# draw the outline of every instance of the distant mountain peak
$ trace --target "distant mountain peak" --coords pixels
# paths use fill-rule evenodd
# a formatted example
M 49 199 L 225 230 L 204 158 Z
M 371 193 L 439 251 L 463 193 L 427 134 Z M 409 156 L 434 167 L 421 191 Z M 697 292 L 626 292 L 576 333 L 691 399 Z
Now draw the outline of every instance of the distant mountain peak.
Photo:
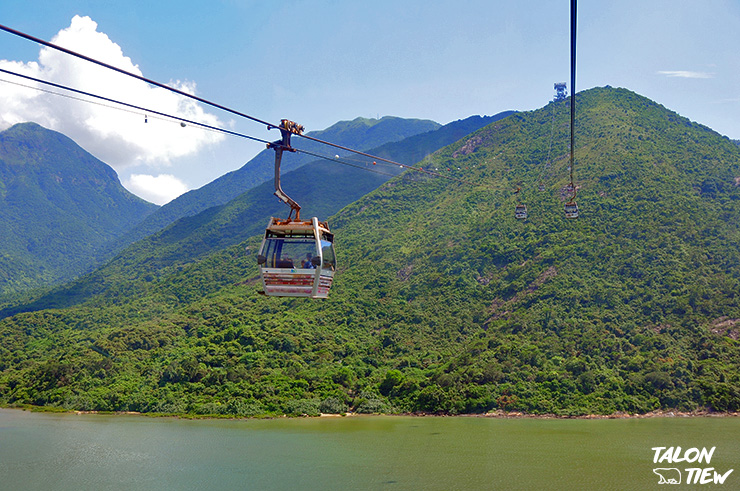
M 4 253 L 0 260 L 0 293 L 70 279 L 96 265 L 95 258 L 103 244 L 126 231 L 156 209 L 156 205 L 144 201 L 123 188 L 115 171 L 109 166 L 89 154 L 72 140 L 61 133 L 47 129 L 35 123 L 19 123 L 0 133 L 0 247 Z
M 178 219 L 195 215 L 211 207 L 223 205 L 245 192 L 273 178 L 274 151 L 264 150 L 240 168 L 224 175 L 198 189 L 192 190 L 167 203 L 143 222 L 131 235 L 130 240 L 137 240 L 162 229 Z M 440 124 L 430 120 L 401 118 L 393 116 L 385 116 L 379 119 L 372 119 L 359 117 L 349 121 L 340 121 L 323 130 L 309 131 L 307 135 L 361 151 L 365 151 L 388 143 L 397 142 L 409 137 L 426 133 L 441 128 Z M 315 156 L 298 153 L 294 153 L 282 159 L 282 170 L 284 174 L 316 160 Z M 324 145 L 305 139 L 295 138 L 291 141 L 293 146 L 313 153 L 334 155 L 335 151 Z
M 59 132 L 48 129 L 34 122 L 17 123 L 0 134 L 0 152 L 5 163 L 11 165 L 38 166 L 66 170 L 84 171 L 97 178 L 103 176 L 108 179 L 119 181 L 117 173 L 109 166 L 91 155 L 70 138 Z

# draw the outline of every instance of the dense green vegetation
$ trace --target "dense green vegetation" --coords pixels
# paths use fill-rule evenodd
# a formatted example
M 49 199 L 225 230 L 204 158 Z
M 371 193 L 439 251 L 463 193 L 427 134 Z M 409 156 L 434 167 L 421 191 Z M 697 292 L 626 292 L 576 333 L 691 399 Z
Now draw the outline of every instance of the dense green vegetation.
M 599 88 L 578 94 L 575 172 L 581 218 L 574 221 L 562 217 L 567 181 L 568 101 L 500 120 L 423 160 L 420 165 L 480 184 L 470 185 L 408 173 L 387 183 L 333 216 L 340 269 L 329 300 L 319 301 L 259 297 L 254 238 L 184 263 L 165 265 L 154 274 L 146 274 L 147 263 L 136 263 L 137 274 L 115 275 L 88 282 L 89 291 L 76 306 L 17 314 L 0 322 L 0 402 L 75 409 L 235 415 L 418 411 L 450 414 L 507 410 L 565 415 L 705 408 L 719 411 L 740 410 L 740 186 L 740 148 L 730 140 L 625 89 Z M 530 210 L 527 221 L 514 220 L 515 188 Z M 95 281 L 106 282 L 101 295 L 94 295 Z
M 21 302 L 19 307 L 5 307 L 0 303 L 0 318 L 24 310 L 67 307 L 83 301 L 92 295 L 104 295 L 109 287 L 117 289 L 121 281 L 145 276 L 151 280 L 163 271 L 191 262 L 212 252 L 241 242 L 264 231 L 265 226 L 271 216 L 282 216 L 286 206 L 274 197 L 274 183 L 269 181 L 242 194 L 226 205 L 211 208 L 195 216 L 184 218 L 162 231 L 131 245 L 106 266 L 73 282 L 44 291 L 28 293 L 39 297 L 34 301 Z M 382 173 L 369 172 L 365 169 L 319 160 L 282 175 L 282 188 L 303 205 L 303 216 L 330 216 L 401 172 L 396 166 L 367 164 L 366 168 Z M 396 143 L 388 143 L 372 150 L 373 155 L 411 165 L 437 150 L 504 116 L 499 115 L 488 117 L 475 116 L 450 123 L 436 130 L 413 136 Z
M 90 269 L 98 251 L 106 243 L 134 226 L 158 207 L 144 201 L 124 189 L 113 169 L 93 157 L 64 135 L 45 129 L 34 123 L 16 124 L 0 134 L 0 294 L 67 280 Z

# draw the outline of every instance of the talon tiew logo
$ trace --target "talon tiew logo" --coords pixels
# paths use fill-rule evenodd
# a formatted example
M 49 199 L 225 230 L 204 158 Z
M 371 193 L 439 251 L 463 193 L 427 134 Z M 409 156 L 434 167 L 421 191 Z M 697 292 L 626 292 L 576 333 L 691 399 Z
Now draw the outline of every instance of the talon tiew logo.
M 682 479 L 682 475 L 679 469 L 675 468 L 656 468 L 652 471 L 661 478 L 658 484 L 681 484 Z
M 652 470 L 659 478 L 658 484 L 713 484 L 723 484 L 734 469 L 730 469 L 723 473 L 712 467 L 659 467 Z M 680 463 L 709 465 L 717 447 L 709 449 L 692 447 L 682 452 L 682 447 L 651 447 L 654 452 L 653 464 L 673 464 Z

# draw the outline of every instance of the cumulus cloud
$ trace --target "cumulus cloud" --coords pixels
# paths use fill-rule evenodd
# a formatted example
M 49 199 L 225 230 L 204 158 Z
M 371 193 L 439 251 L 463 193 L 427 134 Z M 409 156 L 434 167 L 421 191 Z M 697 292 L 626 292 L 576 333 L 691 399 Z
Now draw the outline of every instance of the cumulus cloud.
M 656 73 L 669 77 L 687 78 L 704 79 L 713 78 L 713 73 L 690 71 L 677 70 L 675 71 L 659 71 Z
M 174 176 L 169 174 L 161 174 L 156 176 L 143 174 L 133 174 L 123 183 L 129 190 L 146 200 L 156 204 L 162 205 L 170 201 L 188 191 L 188 187 L 184 183 Z
M 145 115 L 139 111 L 120 111 L 98 103 L 92 104 L 8 83 L 0 83 L 0 131 L 18 122 L 33 121 L 69 136 L 84 148 L 119 171 L 133 165 L 167 166 L 175 159 L 194 154 L 206 147 L 220 142 L 224 135 L 187 126 L 183 127 L 177 122 Z M 195 101 L 166 90 L 43 46 L 40 51 L 38 60 L 29 62 L 0 60 L 0 67 L 88 92 L 215 126 L 221 125 L 217 117 L 208 113 Z M 74 16 L 69 27 L 60 31 L 50 42 L 141 76 L 142 71 L 106 34 L 97 31 L 97 23 L 88 17 Z M 0 74 L 3 80 L 48 89 L 49 87 L 5 74 Z M 189 93 L 195 93 L 195 83 L 176 81 L 169 85 Z M 64 92 L 54 88 L 53 92 Z

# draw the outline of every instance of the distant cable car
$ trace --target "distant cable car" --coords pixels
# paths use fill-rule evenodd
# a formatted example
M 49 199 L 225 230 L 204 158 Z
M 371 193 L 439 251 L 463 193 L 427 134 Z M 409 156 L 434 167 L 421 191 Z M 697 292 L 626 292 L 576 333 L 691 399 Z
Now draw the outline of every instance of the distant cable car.
M 518 219 L 526 219 L 527 217 L 527 210 L 526 205 L 522 204 L 518 204 L 515 208 L 515 218 Z
M 283 192 L 280 182 L 280 168 L 283 151 L 296 151 L 290 145 L 290 135 L 302 133 L 304 127 L 288 120 L 282 120 L 279 128 L 282 139 L 267 145 L 275 151 L 275 196 L 292 208 L 287 219 L 271 218 L 265 231 L 265 235 L 257 257 L 263 286 L 262 294 L 269 296 L 305 297 L 314 298 L 327 298 L 332 284 L 336 266 L 336 259 L 333 242 L 334 238 L 327 223 L 319 221 L 316 217 L 306 220 L 300 220 L 300 205 Z
M 514 193 L 517 197 L 518 203 L 515 208 L 515 219 L 527 219 L 527 210 L 526 206 L 519 200 L 519 195 L 522 190 L 519 186 Z
M 579 214 L 578 208 L 576 202 L 574 201 L 570 201 L 565 204 L 565 214 L 566 218 L 573 219 L 578 218 Z
M 309 220 L 284 220 L 272 217 L 268 224 L 258 256 L 264 292 L 266 296 L 286 296 L 320 298 L 327 298 L 331 287 L 336 266 L 336 259 L 333 243 L 334 238 L 326 222 L 320 222 L 315 216 Z

